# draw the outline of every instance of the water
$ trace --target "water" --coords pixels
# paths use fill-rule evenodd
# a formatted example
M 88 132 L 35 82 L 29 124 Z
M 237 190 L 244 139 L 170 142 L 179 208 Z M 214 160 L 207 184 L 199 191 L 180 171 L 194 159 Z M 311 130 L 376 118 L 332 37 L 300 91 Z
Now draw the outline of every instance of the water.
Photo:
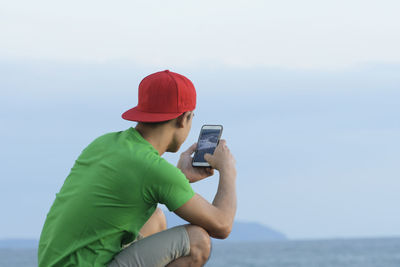
M 37 267 L 37 250 L 35 249 L 29 249 L 25 248 L 21 249 L 10 249 L 0 248 L 0 267 Z
M 235 267 L 243 266 L 260 267 L 358 267 L 400 267 L 400 238 L 392 239 L 367 239 L 302 241 L 287 241 L 264 243 L 256 243 L 216 244 L 213 249 L 212 256 L 207 266 L 214 267 L 220 267 L 224 266 Z
M 249 243 L 218 242 L 214 242 L 211 257 L 206 267 L 240 267 L 244 266 L 255 267 L 400 267 L 400 238 L 388 238 L 386 239 L 367 239 L 333 240 L 297 241 L 281 241 L 257 243 L 253 242 Z M 36 249 L 0 249 L 0 267 L 30 267 L 37 266 L 36 259 Z

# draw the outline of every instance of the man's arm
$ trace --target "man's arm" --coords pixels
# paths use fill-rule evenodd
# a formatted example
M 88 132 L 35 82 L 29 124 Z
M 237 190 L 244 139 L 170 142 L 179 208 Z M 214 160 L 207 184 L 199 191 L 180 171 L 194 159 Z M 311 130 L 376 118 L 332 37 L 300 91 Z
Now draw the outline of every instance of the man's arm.
M 232 227 L 236 211 L 236 174 L 235 161 L 227 146 L 225 140 L 221 140 L 213 155 L 206 154 L 205 158 L 210 164 L 214 168 L 218 170 L 220 175 L 218 189 L 212 204 L 210 203 L 201 196 L 196 194 L 186 203 L 175 211 L 176 214 L 190 223 L 200 226 L 206 230 L 212 237 L 222 239 L 226 238 L 230 234 Z

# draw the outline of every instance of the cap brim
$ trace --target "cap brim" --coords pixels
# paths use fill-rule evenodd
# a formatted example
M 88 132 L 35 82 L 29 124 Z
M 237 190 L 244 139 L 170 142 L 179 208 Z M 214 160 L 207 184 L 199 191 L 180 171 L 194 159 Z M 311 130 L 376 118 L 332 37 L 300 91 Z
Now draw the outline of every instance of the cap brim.
M 182 113 L 150 113 L 141 111 L 136 108 L 138 107 L 134 107 L 134 108 L 128 110 L 122 114 L 122 118 L 126 120 L 140 122 L 160 122 L 170 120 L 176 118 L 182 114 L 184 113 L 180 112 Z

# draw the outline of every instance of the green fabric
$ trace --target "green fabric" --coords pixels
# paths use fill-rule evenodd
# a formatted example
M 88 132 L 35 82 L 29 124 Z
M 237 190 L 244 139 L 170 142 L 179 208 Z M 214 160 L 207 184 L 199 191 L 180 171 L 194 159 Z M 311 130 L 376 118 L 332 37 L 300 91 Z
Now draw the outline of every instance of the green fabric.
M 184 174 L 177 168 L 159 156 L 158 151 L 149 143 L 132 127 L 124 131 L 109 133 L 99 137 L 83 150 L 71 170 L 55 200 L 47 216 L 40 238 L 38 256 L 39 266 L 104 266 L 120 251 L 122 246 L 134 240 L 141 228 L 157 207 L 157 203 L 165 204 L 170 211 L 174 211 L 188 201 L 195 194 Z

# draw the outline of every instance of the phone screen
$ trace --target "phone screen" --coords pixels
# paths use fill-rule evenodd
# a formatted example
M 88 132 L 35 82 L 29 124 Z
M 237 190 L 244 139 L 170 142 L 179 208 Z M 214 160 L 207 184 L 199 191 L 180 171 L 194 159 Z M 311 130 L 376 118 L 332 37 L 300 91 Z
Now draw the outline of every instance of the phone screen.
M 193 165 L 202 166 L 209 166 L 205 159 L 204 160 L 204 155 L 207 153 L 213 154 L 221 136 L 222 126 L 203 126 L 199 138 L 196 151 L 193 160 Z

